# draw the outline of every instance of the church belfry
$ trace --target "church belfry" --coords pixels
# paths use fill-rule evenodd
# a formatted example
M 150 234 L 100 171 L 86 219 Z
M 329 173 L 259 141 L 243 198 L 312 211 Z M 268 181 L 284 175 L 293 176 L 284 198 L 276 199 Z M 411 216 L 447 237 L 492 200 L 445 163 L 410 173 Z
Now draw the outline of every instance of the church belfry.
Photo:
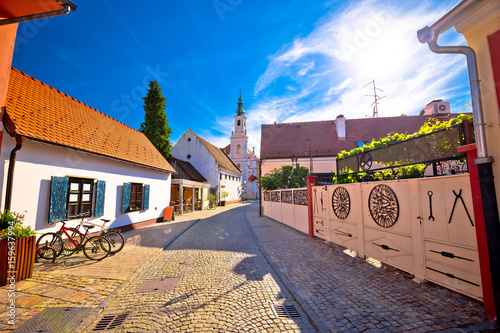
M 258 172 L 259 165 L 257 156 L 255 155 L 255 151 L 250 151 L 248 148 L 248 141 L 245 112 L 243 108 L 243 101 L 240 90 L 239 98 L 237 103 L 238 107 L 234 116 L 234 131 L 232 131 L 230 139 L 230 145 L 224 149 L 235 164 L 242 172 L 241 186 L 242 192 L 242 198 L 257 198 L 258 186 L 254 181 L 259 173 Z
M 241 96 L 241 90 L 240 95 L 238 99 L 236 114 L 234 117 L 235 122 L 234 125 L 234 130 L 230 138 L 231 142 L 231 159 L 247 159 L 247 141 L 248 141 L 246 125 L 246 119 L 245 112 L 243 108 L 243 100 Z
M 240 95 L 238 101 L 238 107 L 236 111 L 236 116 L 234 116 L 235 120 L 235 128 L 234 133 L 237 133 L 242 134 L 246 136 L 246 119 L 245 112 L 243 108 L 243 100 L 241 96 L 241 92 L 240 90 Z

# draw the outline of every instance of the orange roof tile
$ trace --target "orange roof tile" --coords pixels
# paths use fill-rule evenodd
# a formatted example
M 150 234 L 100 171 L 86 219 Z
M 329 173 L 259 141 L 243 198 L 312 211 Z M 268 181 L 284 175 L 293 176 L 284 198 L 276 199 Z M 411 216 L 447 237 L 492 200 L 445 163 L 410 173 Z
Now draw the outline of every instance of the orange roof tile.
M 144 134 L 112 118 L 20 71 L 12 68 L 9 80 L 6 105 L 6 112 L 14 123 L 16 134 L 37 140 L 54 143 L 113 158 L 171 172 L 176 172 L 167 161 L 144 135 Z

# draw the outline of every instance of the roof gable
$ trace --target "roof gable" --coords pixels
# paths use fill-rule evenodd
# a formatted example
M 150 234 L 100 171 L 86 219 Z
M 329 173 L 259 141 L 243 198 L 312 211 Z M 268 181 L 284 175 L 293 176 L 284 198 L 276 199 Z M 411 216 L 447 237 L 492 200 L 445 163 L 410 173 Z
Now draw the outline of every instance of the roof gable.
M 200 137 L 196 134 L 193 131 L 193 133 L 197 138 L 204 146 L 211 155 L 212 155 L 219 165 L 219 166 L 228 170 L 236 173 L 241 174 L 241 172 L 228 156 L 226 154 L 223 150 L 223 149 L 217 147 Z
M 114 119 L 20 71 L 12 67 L 8 87 L 6 105 L 6 113 L 13 122 L 15 134 L 40 141 L 52 143 L 145 166 L 170 172 L 176 172 L 166 160 L 142 133 Z

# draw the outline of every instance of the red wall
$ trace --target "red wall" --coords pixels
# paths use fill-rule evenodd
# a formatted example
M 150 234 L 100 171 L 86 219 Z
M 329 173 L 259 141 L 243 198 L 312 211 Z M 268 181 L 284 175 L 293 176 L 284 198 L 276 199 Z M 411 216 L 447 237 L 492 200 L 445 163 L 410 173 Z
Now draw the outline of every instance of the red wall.
M 500 30 L 489 36 L 488 35 L 488 40 L 490 51 L 491 61 L 493 69 L 493 73 L 497 98 L 498 105 L 500 109 Z

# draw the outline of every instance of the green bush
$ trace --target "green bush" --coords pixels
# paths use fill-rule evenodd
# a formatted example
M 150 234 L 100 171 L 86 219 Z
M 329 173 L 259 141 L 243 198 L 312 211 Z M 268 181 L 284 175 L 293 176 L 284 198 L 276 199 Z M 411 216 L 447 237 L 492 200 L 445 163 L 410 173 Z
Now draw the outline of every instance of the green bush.
M 306 167 L 301 167 L 298 163 L 295 168 L 290 165 L 285 165 L 278 169 L 274 169 L 269 173 L 258 179 L 256 181 L 259 185 L 264 191 L 268 191 L 277 189 L 298 188 L 306 186 L 307 182 L 305 177 L 309 174 L 309 169 Z
M 8 210 L 5 210 L 0 213 L 0 239 L 10 238 L 17 239 L 24 237 L 30 237 L 36 234 L 34 230 L 29 226 L 23 226 L 24 214 L 12 212 Z

